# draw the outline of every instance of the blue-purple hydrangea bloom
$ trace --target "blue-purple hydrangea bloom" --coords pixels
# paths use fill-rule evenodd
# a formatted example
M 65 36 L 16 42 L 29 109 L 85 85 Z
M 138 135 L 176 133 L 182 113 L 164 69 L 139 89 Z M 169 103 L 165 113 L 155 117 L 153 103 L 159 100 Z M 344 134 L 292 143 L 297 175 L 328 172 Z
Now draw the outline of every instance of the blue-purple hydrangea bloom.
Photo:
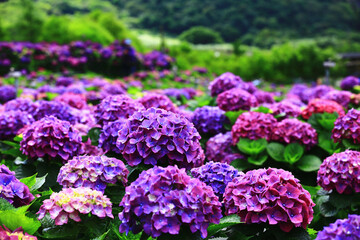
M 315 240 L 360 240 L 360 216 L 358 215 L 352 214 L 354 215 L 349 214 L 347 219 L 338 219 L 333 223 L 332 223 L 328 226 L 324 227 L 324 229 L 318 232 L 318 234 Z
M 348 139 L 352 141 L 353 143 L 358 144 L 360 143 L 360 111 L 355 109 L 352 109 L 348 111 L 348 112 L 345 116 L 341 116 L 335 121 L 333 130 L 332 131 L 332 139 L 336 142 L 340 142 L 344 139 Z
M 223 125 L 230 123 L 228 119 L 225 115 L 225 112 L 217 107 L 208 106 L 204 106 L 204 107 L 197 108 L 193 113 L 192 118 L 192 122 L 200 134 L 209 135 L 215 135 L 219 133 L 225 132 L 225 126 Z
M 0 103 L 4 103 L 16 98 L 16 90 L 14 86 L 8 85 L 4 85 L 6 86 L 0 86 Z
M 99 136 L 99 147 L 103 149 L 106 152 L 111 152 L 120 153 L 118 148 L 116 146 L 116 142 L 118 137 L 118 133 L 120 129 L 121 126 L 125 120 L 121 119 L 116 121 L 108 123 L 107 125 L 103 127 Z
M 14 137 L 18 134 L 19 130 L 28 125 L 29 125 L 34 122 L 34 121 L 33 117 L 29 114 L 28 113 L 17 110 L 13 111 L 10 111 L 0 112 L 0 140 L 12 139 Z
M 211 96 L 215 97 L 216 96 L 225 91 L 229 90 L 238 86 L 242 81 L 242 79 L 238 76 L 234 75 L 233 73 L 227 72 L 221 75 L 213 80 L 210 84 L 209 87 L 210 93 L 211 91 Z

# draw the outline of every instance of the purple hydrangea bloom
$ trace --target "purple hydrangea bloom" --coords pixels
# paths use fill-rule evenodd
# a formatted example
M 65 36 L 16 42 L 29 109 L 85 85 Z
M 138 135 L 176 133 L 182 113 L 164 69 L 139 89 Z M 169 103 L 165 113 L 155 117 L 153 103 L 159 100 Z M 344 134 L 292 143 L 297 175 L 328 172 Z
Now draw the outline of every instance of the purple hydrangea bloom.
M 290 90 L 289 89 L 288 95 L 294 95 L 299 97 L 301 98 L 303 97 L 301 97 L 304 92 L 310 88 L 305 84 L 294 84 Z
M 205 106 L 203 107 L 197 108 L 194 112 L 191 119 L 193 124 L 200 134 L 209 135 L 215 135 L 219 133 L 224 132 L 226 131 L 224 125 L 228 123 L 230 123 L 228 119 L 225 115 L 225 112 L 217 107 Z
M 172 97 L 178 100 L 181 100 L 183 96 L 184 97 L 187 99 L 191 99 L 195 97 L 197 92 L 196 91 L 195 89 L 191 88 L 184 88 L 180 89 L 172 88 L 168 88 L 170 89 L 165 89 L 164 88 L 163 93 L 169 97 Z
M 126 92 L 126 87 L 124 83 L 120 82 L 115 82 L 115 81 L 111 83 L 106 83 L 101 89 L 101 94 L 105 96 L 112 95 L 118 95 L 125 94 Z
M 233 153 L 232 148 L 231 150 L 232 143 L 232 139 L 231 132 L 228 132 L 224 134 L 220 133 L 213 137 L 208 140 L 206 144 L 206 152 L 205 154 L 207 159 L 210 161 L 225 163 L 229 164 L 234 160 L 239 159 L 243 159 L 245 158 L 242 154 L 238 153 Z
M 233 74 L 234 73 L 226 72 L 221 75 L 213 80 L 210 84 L 209 87 L 210 93 L 211 91 L 211 96 L 215 97 L 216 96 L 223 92 L 231 89 L 236 87 L 242 82 L 243 82 L 241 78 L 240 77 Z
M 251 94 L 246 91 L 239 88 L 232 88 L 232 89 L 225 91 L 218 95 L 217 99 L 217 103 L 220 109 L 227 111 L 249 110 L 253 107 L 259 106 L 256 98 Z
M 156 108 L 160 108 L 168 111 L 175 112 L 176 112 L 176 107 L 170 99 L 165 95 L 153 93 L 147 93 L 145 96 L 140 99 L 139 100 L 140 103 L 143 104 L 146 109 L 153 107 Z
M 268 223 L 271 225 L 279 225 L 281 230 L 288 232 L 294 227 L 301 227 L 306 228 L 313 218 L 313 207 L 315 206 L 308 191 L 303 188 L 299 182 L 290 172 L 281 169 L 270 168 L 266 169 L 260 169 L 249 171 L 245 174 L 233 179 L 227 186 L 224 195 L 225 215 L 236 214 L 240 216 L 241 220 L 248 224 L 255 223 Z
M 0 239 L 7 240 L 38 240 L 38 238 L 27 233 L 23 232 L 22 226 L 12 231 L 4 225 L 3 226 L 2 228 L 0 225 Z
M 360 216 L 358 215 L 351 215 L 349 214 L 347 219 L 338 219 L 333 223 L 328 226 L 324 227 L 323 231 L 319 231 L 317 236 L 315 240 L 360 240 Z
M 358 78 L 354 76 L 349 76 L 345 78 L 341 81 L 340 86 L 340 88 L 344 90 L 352 90 L 354 86 L 360 85 L 360 83 L 359 78 Z
M 218 224 L 221 217 L 221 204 L 211 188 L 199 180 L 190 177 L 186 174 L 185 169 L 179 169 L 175 166 L 169 166 L 165 168 L 155 166 L 154 168 L 142 172 L 137 180 L 134 181 L 125 191 L 125 195 L 120 204 L 124 209 L 119 215 L 121 223 L 119 230 L 122 233 L 131 231 L 136 234 L 142 230 L 147 234 L 153 237 L 157 237 L 164 233 L 175 235 L 179 233 L 181 227 L 189 227 L 192 233 L 199 231 L 204 239 L 207 235 L 207 228 L 210 223 Z
M 310 101 L 305 109 L 303 109 L 301 114 L 304 119 L 308 119 L 310 118 L 312 114 L 319 113 L 325 113 L 323 112 L 332 113 L 337 112 L 340 117 L 345 115 L 345 112 L 342 106 L 336 102 L 331 100 L 319 99 L 314 99 Z
M 6 86 L 0 86 L 0 103 L 4 103 L 16 98 L 16 90 L 14 86 L 8 85 L 4 85 Z
M 113 95 L 109 96 L 102 100 L 100 104 L 96 106 L 95 113 L 95 117 L 99 124 L 103 126 L 111 122 L 121 119 L 126 119 L 130 117 L 134 112 L 141 111 L 145 109 L 142 104 L 126 95 L 122 94 L 123 95 Z
M 28 125 L 34 122 L 34 121 L 33 117 L 29 114 L 28 113 L 16 110 L 17 111 L 12 111 L 0 112 L 0 139 L 2 140 L 11 139 L 15 137 L 18 134 L 19 130 Z
M 70 160 L 63 166 L 61 168 L 57 179 L 58 183 L 64 187 L 88 187 L 95 190 L 103 192 L 105 190 L 107 183 L 112 184 L 116 184 L 119 180 L 125 187 L 127 182 L 127 177 L 129 173 L 125 166 L 123 162 L 114 158 L 109 158 L 105 156 L 80 156 L 74 158 Z
M 299 116 L 301 112 L 301 108 L 290 101 L 286 100 L 283 100 L 283 101 L 272 104 L 268 107 L 274 112 L 272 113 L 275 117 L 276 116 L 281 114 L 285 116 L 281 118 L 296 117 L 298 117 Z
M 73 93 L 69 92 L 71 93 L 65 93 L 56 97 L 54 100 L 56 101 L 65 103 L 70 106 L 77 109 L 87 109 L 88 107 L 85 94 L 77 94 Z
M 347 108 L 351 100 L 352 93 L 347 91 L 332 90 L 323 96 L 322 99 L 331 100 L 336 102 L 346 108 Z
M 106 153 L 107 152 L 111 151 L 116 153 L 120 153 L 117 147 L 116 148 L 116 143 L 118 136 L 118 130 L 119 132 L 121 126 L 125 120 L 121 119 L 116 121 L 108 123 L 107 125 L 103 127 L 99 137 L 99 147 L 103 149 Z
M 257 100 L 257 101 L 259 104 L 266 103 L 273 103 L 275 102 L 273 93 L 268 92 L 260 90 L 258 90 L 254 92 L 253 95 Z
M 74 78 L 71 77 L 61 76 L 57 78 L 56 81 L 56 86 L 64 86 L 66 87 L 74 83 L 75 82 Z
M 82 140 L 79 131 L 72 127 L 70 123 L 66 121 L 59 120 L 53 116 L 42 118 L 42 119 L 33 123 L 26 128 L 23 134 L 23 139 L 20 143 L 20 150 L 26 155 L 32 158 L 40 157 L 49 156 L 53 158 L 58 157 L 66 161 L 70 158 L 78 155 L 83 153 L 82 144 Z
M 229 182 L 230 182 L 236 177 L 244 173 L 240 172 L 240 174 L 237 169 L 225 163 L 213 162 L 209 162 L 202 166 L 197 168 L 193 168 L 191 171 L 192 176 L 198 179 L 206 184 L 212 188 L 216 196 L 218 196 L 221 201 L 225 190 L 225 188 Z
M 143 63 L 146 68 L 152 70 L 159 68 L 162 69 L 166 69 L 171 67 L 172 62 L 174 62 L 174 59 L 171 57 L 159 51 L 154 50 L 151 52 L 147 53 L 144 55 L 143 56 Z
M 5 165 L 1 165 L 0 168 L 1 172 L 0 173 L 0 198 L 2 198 L 6 200 L 12 204 L 13 206 L 18 207 L 26 205 L 29 205 L 31 201 L 35 199 L 35 198 L 30 192 L 29 188 L 25 184 L 21 182 L 15 177 L 14 172 L 10 171 Z
M 68 223 L 69 218 L 77 222 L 81 222 L 80 214 L 88 214 L 90 213 L 99 217 L 99 218 L 103 218 L 107 217 L 114 218 L 112 214 L 112 204 L 109 198 L 105 196 L 102 192 L 88 188 L 84 187 L 77 188 L 65 188 L 57 193 L 55 192 L 51 194 L 50 199 L 43 200 L 43 203 L 38 212 L 39 216 L 38 218 L 39 220 L 45 217 L 46 213 L 49 213 L 51 218 L 55 220 L 55 225 L 63 225 Z
M 35 103 L 31 100 L 27 98 L 16 98 L 5 103 L 4 106 L 4 110 L 7 111 L 18 110 L 32 114 L 32 113 L 36 111 L 36 107 Z
M 358 144 L 360 143 L 360 111 L 355 109 L 352 109 L 348 111 L 348 112 L 345 116 L 341 116 L 335 121 L 333 130 L 332 131 L 332 139 L 336 142 L 340 142 L 344 139 L 349 139 L 353 141 L 353 143 Z
M 264 138 L 269 141 L 271 139 L 272 131 L 277 121 L 271 114 L 267 114 L 260 112 L 245 112 L 240 115 L 237 119 L 235 123 L 232 128 L 232 142 L 234 145 L 237 144 L 240 138 L 246 138 L 254 140 Z
M 301 144 L 307 147 L 308 149 L 317 144 L 317 132 L 309 123 L 303 122 L 297 119 L 285 119 L 280 122 L 276 123 L 273 130 L 272 140 L 287 143 L 287 144 L 296 142 Z
M 135 166 L 141 163 L 155 165 L 175 165 L 188 169 L 202 165 L 205 157 L 199 141 L 201 137 L 196 129 L 191 122 L 182 116 L 162 109 L 152 108 L 147 110 L 135 113 L 120 126 L 118 139 L 116 144 L 120 152 L 130 166 Z
M 330 86 L 324 85 L 318 85 L 318 86 L 308 89 L 308 93 L 306 93 L 309 97 L 308 99 L 309 101 L 313 99 L 321 98 L 327 94 L 329 92 L 335 89 Z
M 34 112 L 30 113 L 31 114 L 32 114 L 35 120 L 39 120 L 47 116 L 51 116 L 51 115 L 61 120 L 69 121 L 73 124 L 77 122 L 77 117 L 75 116 L 75 112 L 73 108 L 72 108 L 67 104 L 62 102 L 54 101 L 47 101 L 41 100 L 36 102 L 35 103 L 36 107 Z
M 360 173 L 360 152 L 349 150 L 344 151 L 346 152 L 335 153 L 324 160 L 320 167 L 317 177 L 317 181 L 320 186 L 327 191 L 334 190 L 341 194 L 350 194 L 354 192 L 359 194 L 360 190 L 360 181 L 359 177 Z

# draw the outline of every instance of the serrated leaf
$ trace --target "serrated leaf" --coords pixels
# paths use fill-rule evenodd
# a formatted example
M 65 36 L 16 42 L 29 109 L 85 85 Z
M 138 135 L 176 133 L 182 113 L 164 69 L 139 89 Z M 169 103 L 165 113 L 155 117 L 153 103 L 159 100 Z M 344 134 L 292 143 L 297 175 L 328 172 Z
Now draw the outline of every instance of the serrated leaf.
M 257 166 L 262 166 L 268 158 L 268 155 L 266 154 L 262 154 L 260 155 L 249 156 L 248 158 L 248 162 Z
M 20 182 L 24 183 L 26 185 L 30 188 L 33 187 L 34 184 L 35 186 L 37 173 L 33 175 L 32 176 L 20 179 Z
M 237 144 L 238 149 L 242 152 L 249 155 L 255 155 L 259 154 L 265 150 L 267 145 L 267 143 L 266 139 L 250 140 L 252 139 L 244 138 L 240 138 L 238 143 Z
M 36 178 L 36 182 L 35 183 L 30 189 L 31 192 L 38 190 L 39 188 L 43 186 L 46 180 L 46 178 L 48 174 L 45 174 L 45 175 L 39 178 Z
M 234 125 L 237 119 L 242 113 L 247 112 L 243 110 L 239 110 L 241 111 L 229 111 L 225 113 L 225 117 L 226 115 L 230 121 L 232 125 Z
M 240 218 L 240 217 L 234 214 L 235 215 L 232 215 L 226 216 L 221 219 L 219 224 L 210 224 L 207 230 L 208 234 L 208 235 L 207 239 L 219 232 L 221 230 L 230 226 L 235 225 L 241 223 Z
M 101 128 L 91 128 L 88 133 L 87 135 L 91 140 L 91 144 L 95 146 L 98 146 L 99 143 L 98 143 L 100 132 L 101 134 Z
M 320 124 L 323 129 L 330 131 L 334 128 L 334 123 L 338 117 L 339 116 L 337 112 L 331 113 L 323 112 L 325 113 L 319 114 L 317 116 L 317 120 L 319 124 Z
M 51 239 L 75 239 L 79 232 L 79 228 L 77 226 L 66 224 L 68 225 L 56 226 L 56 225 L 51 227 L 45 228 L 43 230 L 41 235 L 40 236 L 44 238 Z
M 0 211 L 0 225 L 4 225 L 9 228 L 9 229 L 14 230 L 20 227 L 22 227 L 23 228 L 25 232 L 30 233 L 28 234 L 33 235 L 41 225 L 39 221 L 32 218 L 27 217 L 24 213 L 20 212 L 19 212 L 15 209 L 10 210 Z
M 352 142 L 354 141 L 347 139 L 342 139 L 342 142 L 344 146 L 348 149 L 356 150 L 360 150 L 360 144 L 356 144 Z
M 108 233 L 109 233 L 110 229 L 109 230 L 100 236 L 92 239 L 93 240 L 104 240 Z
M 229 164 L 240 171 L 243 171 L 247 169 L 251 166 L 246 160 L 242 159 L 236 159 L 234 160 Z
M 0 198 L 0 211 L 10 210 L 16 208 L 11 204 L 5 199 L 3 198 Z
M 325 132 L 323 131 L 318 134 L 318 146 L 325 150 L 326 151 L 330 154 L 332 154 L 336 152 L 338 148 L 339 143 L 335 143 L 331 137 L 331 132 Z
M 304 153 L 305 147 L 302 145 L 298 143 L 291 143 L 286 146 L 284 152 L 284 157 L 285 161 L 291 164 L 293 164 L 300 160 L 300 159 Z
M 285 161 L 284 156 L 285 146 L 279 143 L 273 142 L 272 142 L 268 144 L 266 148 L 267 152 L 270 156 L 272 158 L 276 161 L 281 161 L 279 162 Z
M 322 163 L 321 159 L 314 155 L 304 155 L 296 164 L 296 166 L 301 170 L 305 172 L 308 172 L 317 171 Z

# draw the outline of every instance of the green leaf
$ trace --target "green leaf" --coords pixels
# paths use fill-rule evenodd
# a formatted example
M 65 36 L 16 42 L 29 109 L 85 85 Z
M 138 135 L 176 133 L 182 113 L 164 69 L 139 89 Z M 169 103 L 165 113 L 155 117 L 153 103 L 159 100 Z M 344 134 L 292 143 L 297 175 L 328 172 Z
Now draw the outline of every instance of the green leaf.
M 317 232 L 316 230 L 311 228 L 307 228 L 307 231 L 311 238 L 311 239 L 315 239 L 317 235 L 318 230 Z
M 101 128 L 93 128 L 89 130 L 88 134 L 87 134 L 90 139 L 91 139 L 91 144 L 95 146 L 98 146 L 99 143 L 98 143 L 100 132 L 101 134 Z
M 300 227 L 296 227 L 298 228 L 294 228 L 289 232 L 277 231 L 273 231 L 277 240 L 285 240 L 283 239 L 290 240 L 311 240 L 311 238 L 308 232 L 304 229 Z
M 230 121 L 232 125 L 234 125 L 236 121 L 239 116 L 240 115 L 245 112 L 247 111 L 241 110 L 239 111 L 229 111 L 225 113 L 225 117 L 226 115 Z
M 296 166 L 301 170 L 305 172 L 308 172 L 317 171 L 322 163 L 321 159 L 314 155 L 304 155 L 296 164 Z
M 289 144 L 285 147 L 284 154 L 285 161 L 291 164 L 293 164 L 298 161 L 299 161 L 302 156 L 304 153 L 305 148 L 304 146 L 299 144 L 300 143 L 292 143 L 290 144 Z
M 79 233 L 79 229 L 76 225 L 68 224 L 66 225 L 58 226 L 54 225 L 50 227 L 46 228 L 44 228 L 41 235 L 39 235 L 43 238 L 52 239 L 76 239 L 76 238 Z
M 230 226 L 232 226 L 241 223 L 240 218 L 240 217 L 235 214 L 227 216 L 226 216 L 221 219 L 219 224 L 210 224 L 207 230 L 208 234 L 208 237 L 205 239 L 208 239 L 217 233 L 221 230 Z
M 353 141 L 349 139 L 342 139 L 342 142 L 344 146 L 348 149 L 356 150 L 360 150 L 360 144 L 357 144 L 353 143 Z
M 339 143 L 335 143 L 331 137 L 331 132 L 327 132 L 323 131 L 318 133 L 318 143 L 319 147 L 320 147 L 326 151 L 330 154 L 332 154 L 336 152 L 338 148 Z
M 31 188 L 35 185 L 36 181 L 36 179 L 37 173 L 33 175 L 32 176 L 21 179 L 20 178 L 20 182 L 24 183 L 26 185 L 30 188 Z
M 11 209 L 15 209 L 15 207 L 6 200 L 4 198 L 0 198 L 0 211 L 11 210 Z
M 104 240 L 108 233 L 109 233 L 110 229 L 109 230 L 100 236 L 92 239 L 93 240 Z
M 322 188 L 319 186 L 315 186 L 317 187 L 312 186 L 302 185 L 304 189 L 308 191 L 310 194 L 313 201 L 314 201 L 314 203 L 317 196 L 317 192 Z
M 272 142 L 268 144 L 266 148 L 267 152 L 270 156 L 272 158 L 276 161 L 285 161 L 284 156 L 285 147 L 282 144 L 274 142 Z
M 337 112 L 331 113 L 324 112 L 324 113 L 316 115 L 318 123 L 323 127 L 321 128 L 327 129 L 325 130 L 331 131 L 334 127 L 334 123 L 338 117 L 339 116 Z
M 240 138 L 238 143 L 237 144 L 238 149 L 242 152 L 249 155 L 255 155 L 259 154 L 265 150 L 266 149 L 267 143 L 266 139 L 251 140 L 246 138 Z
M 251 166 L 246 160 L 242 159 L 236 159 L 232 161 L 230 165 L 239 170 L 239 171 L 243 171 L 247 169 Z
M 268 158 L 268 155 L 266 154 L 261 154 L 259 155 L 253 155 L 248 157 L 248 162 L 257 166 L 262 166 Z
M 53 100 L 53 99 L 59 95 L 58 93 L 47 92 L 46 95 L 49 101 Z
M 269 113 L 273 113 L 273 112 L 272 110 L 268 108 L 263 106 L 260 106 L 256 108 L 252 108 L 251 111 L 256 112 Z
M 19 212 L 15 209 L 10 210 L 0 211 L 0 225 L 4 225 L 9 228 L 9 229 L 14 230 L 20 227 L 21 227 L 25 230 L 24 231 L 32 235 L 36 232 L 41 225 L 39 221 L 28 217 L 23 213 L 21 211 Z
M 43 186 L 46 180 L 46 178 L 48 174 L 45 174 L 45 175 L 39 178 L 36 178 L 36 182 L 35 183 L 30 189 L 31 192 L 38 190 L 39 188 Z

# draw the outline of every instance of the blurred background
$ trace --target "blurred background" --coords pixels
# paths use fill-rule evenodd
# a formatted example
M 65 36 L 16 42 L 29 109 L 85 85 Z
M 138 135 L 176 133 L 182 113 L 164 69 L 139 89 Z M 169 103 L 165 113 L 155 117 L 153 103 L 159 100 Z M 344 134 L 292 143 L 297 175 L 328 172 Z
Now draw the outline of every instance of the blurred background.
M 360 0 L 256 0 L 144 0 L 11 0 L 7 1 L 1 0 L 0 5 L 0 41 L 45 42 L 55 42 L 59 44 L 66 44 L 76 41 L 85 41 L 90 40 L 106 46 L 117 40 L 129 39 L 137 52 L 144 53 L 155 49 L 165 52 L 176 59 L 176 67 L 181 70 L 190 69 L 195 66 L 208 68 L 210 72 L 217 74 L 229 71 L 241 76 L 246 80 L 262 79 L 277 83 L 309 82 L 323 79 L 328 69 L 334 79 L 349 75 L 359 76 L 360 68 Z M 335 62 L 328 67 L 324 62 Z

